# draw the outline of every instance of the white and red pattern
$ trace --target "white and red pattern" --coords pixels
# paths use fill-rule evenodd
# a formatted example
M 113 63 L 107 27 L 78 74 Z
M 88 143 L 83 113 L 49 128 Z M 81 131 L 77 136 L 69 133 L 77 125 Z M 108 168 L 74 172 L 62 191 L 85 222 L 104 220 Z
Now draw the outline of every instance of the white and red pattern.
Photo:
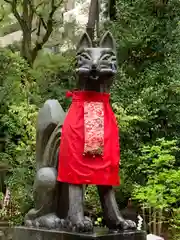
M 103 154 L 104 142 L 104 106 L 103 102 L 84 102 L 84 135 L 85 139 L 84 148 L 84 154 L 102 155 Z

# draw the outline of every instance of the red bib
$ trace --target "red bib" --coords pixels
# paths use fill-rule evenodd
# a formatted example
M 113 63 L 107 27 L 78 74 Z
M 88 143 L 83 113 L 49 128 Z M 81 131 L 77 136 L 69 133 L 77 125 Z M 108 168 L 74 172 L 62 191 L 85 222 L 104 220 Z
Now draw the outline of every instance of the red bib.
M 119 170 L 120 152 L 118 130 L 116 119 L 109 102 L 109 93 L 100 93 L 92 91 L 74 91 L 72 94 L 72 102 L 63 125 L 60 146 L 59 158 L 58 175 L 57 180 L 63 182 L 74 184 L 85 184 L 108 185 L 116 186 L 119 185 Z

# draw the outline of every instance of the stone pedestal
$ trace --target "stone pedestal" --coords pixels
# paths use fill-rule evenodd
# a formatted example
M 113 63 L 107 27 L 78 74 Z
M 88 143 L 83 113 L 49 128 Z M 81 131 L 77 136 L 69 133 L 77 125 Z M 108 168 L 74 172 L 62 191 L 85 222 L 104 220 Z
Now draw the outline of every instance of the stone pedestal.
M 94 230 L 96 231 L 92 234 L 80 233 L 73 233 L 62 231 L 48 230 L 42 229 L 38 229 L 22 227 L 15 227 L 12 240 L 97 240 L 146 240 L 146 232 L 142 231 L 126 231 L 118 233 L 108 233 L 108 230 L 102 228 L 102 229 Z

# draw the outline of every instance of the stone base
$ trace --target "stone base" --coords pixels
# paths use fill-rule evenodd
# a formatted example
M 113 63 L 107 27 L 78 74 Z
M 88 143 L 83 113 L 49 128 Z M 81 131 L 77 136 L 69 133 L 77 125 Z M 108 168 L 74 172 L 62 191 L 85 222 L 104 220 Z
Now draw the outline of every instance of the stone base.
M 95 229 L 95 232 L 91 234 L 85 233 L 74 233 L 62 231 L 51 230 L 39 229 L 23 227 L 15 227 L 14 230 L 13 236 L 12 240 L 96 240 L 94 239 L 103 240 L 146 240 L 146 232 L 144 231 L 125 231 L 118 233 L 108 233 L 108 230 L 103 228 L 101 229 Z

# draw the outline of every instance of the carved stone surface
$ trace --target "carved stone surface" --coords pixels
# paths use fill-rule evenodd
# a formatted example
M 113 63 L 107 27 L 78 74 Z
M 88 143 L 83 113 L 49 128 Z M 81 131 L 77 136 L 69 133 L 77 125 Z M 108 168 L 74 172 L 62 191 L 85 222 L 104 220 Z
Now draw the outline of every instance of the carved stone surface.
M 37 168 L 38 170 L 41 166 L 42 168 L 42 161 L 43 161 L 42 157 L 44 153 L 45 148 L 50 137 L 52 133 L 59 123 L 59 125 L 62 125 L 65 117 L 65 113 L 58 101 L 53 99 L 54 100 L 48 100 L 44 103 L 43 107 L 39 110 L 36 130 L 37 128 L 36 137 L 36 156 Z
M 3 232 L 1 230 L 0 232 L 0 240 L 5 240 L 5 236 Z
M 13 239 L 11 240 L 81 240 L 96 240 L 94 239 L 103 240 L 146 240 L 146 232 L 142 231 L 127 231 L 116 233 L 108 233 L 107 229 L 99 229 L 92 234 L 74 233 L 53 230 L 35 229 L 23 227 L 16 227 L 14 230 Z
M 69 186 L 63 185 L 60 187 L 56 180 L 57 176 L 57 156 L 60 142 L 61 128 L 65 117 L 65 113 L 57 100 L 47 100 L 39 112 L 37 121 L 36 144 L 36 154 L 37 172 L 35 178 L 33 189 L 34 189 L 34 195 L 35 207 L 29 211 L 25 217 L 25 225 L 30 226 L 38 227 L 43 226 L 47 228 L 55 228 L 60 225 L 60 220 L 57 216 L 57 210 L 56 203 L 62 204 L 63 203 L 62 211 L 60 215 L 63 217 L 67 215 L 67 209 L 66 204 L 68 197 L 66 188 Z M 59 193 L 63 196 L 59 200 Z
M 34 193 L 35 207 L 28 212 L 25 217 L 25 225 L 29 227 L 52 229 L 60 229 L 64 228 L 68 231 L 85 232 L 93 232 L 93 224 L 91 220 L 84 215 L 83 201 L 84 189 L 83 185 L 68 184 L 57 182 L 57 173 L 58 157 L 60 142 L 62 126 L 65 117 L 65 113 L 57 100 L 48 100 L 40 110 L 38 115 L 37 128 L 36 151 L 37 172 L 35 177 L 34 186 Z M 94 48 L 92 46 L 92 42 L 87 33 L 84 34 L 81 39 L 77 48 L 77 67 L 76 71 L 79 77 L 78 85 L 78 89 L 83 90 L 89 90 L 99 92 L 109 92 L 114 76 L 116 73 L 116 51 L 115 42 L 111 33 L 107 32 L 102 38 L 98 47 Z M 107 227 L 112 230 L 120 230 L 135 229 L 136 225 L 133 221 L 124 219 L 119 211 L 112 186 L 97 186 L 101 202 L 104 217 Z
M 65 113 L 57 100 L 48 100 L 40 110 L 38 116 L 37 125 L 36 154 L 37 170 L 34 183 L 34 196 L 35 206 L 25 215 L 25 225 L 30 228 L 59 229 L 65 229 L 74 232 L 93 232 L 93 224 L 91 220 L 84 215 L 84 209 L 83 205 L 84 197 L 84 185 L 62 183 L 56 181 L 57 177 L 58 156 L 59 152 L 63 153 L 59 147 L 60 145 L 62 127 L 65 116 Z M 94 46 L 93 42 L 87 33 L 83 35 L 77 47 L 77 57 L 76 72 L 78 76 L 77 85 L 77 89 L 81 91 L 89 91 L 109 93 L 114 77 L 117 71 L 116 47 L 114 39 L 110 32 L 106 32 L 100 40 L 98 46 Z M 97 186 L 106 225 L 110 230 L 120 230 L 135 229 L 136 225 L 133 221 L 124 219 L 118 208 L 114 192 L 112 186 L 102 186 Z M 16 228 L 17 240 L 26 239 L 33 239 L 29 237 L 34 234 L 34 239 L 58 239 L 56 237 L 68 237 L 73 235 L 67 233 L 39 230 L 39 235 L 37 230 L 22 228 Z M 133 232 L 127 234 L 128 238 L 125 233 L 119 233 L 118 238 L 123 239 L 137 240 L 138 233 Z M 92 238 L 96 238 L 96 235 L 80 235 Z M 25 237 L 25 230 L 27 230 L 27 237 Z M 67 133 L 63 131 L 64 136 Z M 48 234 L 49 238 L 45 236 Z M 37 238 L 36 235 L 41 237 Z M 92 3 L 96 1 L 92 0 Z M 66 169 L 61 170 L 66 171 Z

